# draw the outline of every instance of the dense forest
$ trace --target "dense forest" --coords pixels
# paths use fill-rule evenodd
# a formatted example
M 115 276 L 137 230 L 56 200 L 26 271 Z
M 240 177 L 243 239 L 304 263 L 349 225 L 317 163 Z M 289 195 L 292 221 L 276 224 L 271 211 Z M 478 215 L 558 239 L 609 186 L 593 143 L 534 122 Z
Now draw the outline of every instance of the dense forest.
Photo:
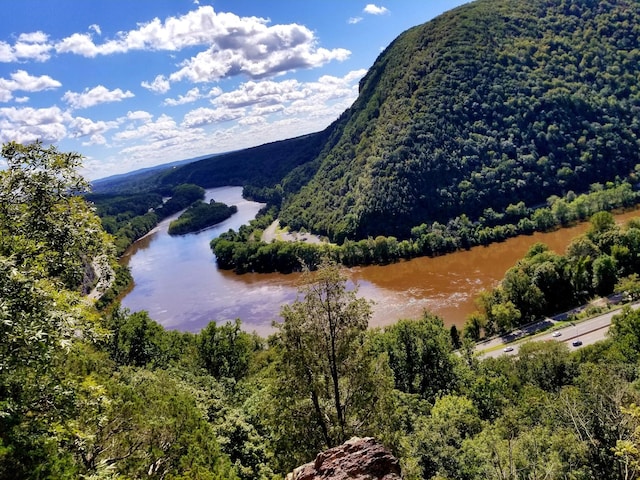
M 640 3 L 632 0 L 477 0 L 402 34 L 380 56 L 361 83 L 358 101 L 324 132 L 142 175 L 131 190 L 89 195 L 87 182 L 78 175 L 82 157 L 40 144 L 5 143 L 1 151 L 8 167 L 0 172 L 0 479 L 283 479 L 290 470 L 353 435 L 377 437 L 400 459 L 406 479 L 640 479 L 640 311 L 625 307 L 614 318 L 607 340 L 571 352 L 564 342 L 528 342 L 517 355 L 486 359 L 474 354 L 475 340 L 615 291 L 632 301 L 640 298 L 640 219 L 618 228 L 602 210 L 638 204 Z M 275 333 L 266 339 L 243 330 L 241 319 L 221 325 L 214 319 L 198 334 L 166 330 L 145 313 L 123 310 L 114 299 L 129 279 L 116 260 L 128 243 L 149 231 L 157 222 L 203 199 L 204 187 L 244 184 L 246 195 L 270 203 L 258 220 L 213 242 L 219 262 L 239 271 L 294 270 L 304 263 L 318 268 L 304 273 L 296 301 L 282 307 Z M 506 275 L 498 288 L 483 293 L 461 336 L 444 328 L 443 320 L 429 313 L 379 329 L 368 328 L 372 307 L 346 281 L 339 264 L 382 263 L 418 255 L 435 255 L 541 229 L 555 228 L 588 218 L 592 227 L 560 256 L 537 244 Z M 278 217 L 287 227 L 323 234 L 333 241 L 317 247 L 301 243 L 261 243 L 259 233 Z M 107 278 L 112 288 L 93 301 L 97 281 Z
M 324 256 L 346 266 L 368 265 L 375 264 L 382 265 L 419 256 L 436 256 L 495 242 L 520 235 L 527 235 L 537 231 L 547 231 L 585 221 L 598 212 L 626 208 L 639 203 L 640 194 L 627 180 L 616 184 L 611 182 L 606 185 L 592 184 L 589 192 L 577 195 L 570 190 L 565 197 L 552 196 L 547 199 L 547 204 L 538 208 L 529 208 L 522 202 L 509 206 L 502 212 L 487 208 L 479 218 L 473 220 L 464 214 L 450 220 L 445 225 L 438 222 L 422 224 L 412 228 L 410 237 L 401 241 L 394 237 L 379 236 L 356 241 L 346 240 L 340 245 L 326 242 L 310 243 L 273 240 L 268 243 L 262 240 L 263 231 L 275 218 L 275 208 L 267 209 L 259 217 L 240 227 L 238 231 L 230 230 L 211 240 L 211 247 L 216 256 L 217 265 L 223 269 L 233 269 L 236 273 L 257 272 L 265 273 L 277 271 L 283 273 L 316 268 Z M 635 174 L 630 180 L 636 182 Z
M 402 34 L 381 54 L 361 82 L 359 97 L 350 109 L 322 132 L 216 156 L 154 173 L 143 172 L 113 187 L 120 193 L 128 185 L 132 194 L 146 184 L 146 192 L 166 191 L 188 181 L 206 188 L 234 184 L 244 186 L 244 197 L 269 203 L 271 213 L 284 227 L 318 234 L 354 253 L 346 256 L 346 264 L 367 263 L 371 248 L 360 244 L 373 241 L 392 252 L 386 261 L 422 254 L 437 254 L 544 228 L 554 197 L 569 202 L 601 185 L 628 183 L 635 192 L 638 184 L 640 94 L 636 83 L 640 70 L 640 5 L 633 1 L 476 0 Z M 221 263 L 221 267 L 265 272 L 262 259 L 246 262 L 260 248 L 268 255 L 285 259 L 272 270 L 286 271 L 296 267 L 287 266 L 293 246 L 266 247 L 248 244 L 241 234 L 218 248 L 215 254 L 241 260 Z M 477 230 L 475 238 L 442 245 L 450 230 Z M 417 232 L 433 233 L 422 248 L 404 248 L 416 240 Z M 143 232 L 150 218 L 142 216 L 130 230 Z M 317 258 L 303 246 L 295 247 L 304 257 Z M 563 202 L 557 203 L 557 212 L 563 225 Z M 524 218 L 539 210 L 537 219 Z
M 169 235 L 179 235 L 198 231 L 221 222 L 237 212 L 237 206 L 229 206 L 223 203 L 212 200 L 208 203 L 201 201 L 197 201 L 193 203 L 175 220 L 170 223 L 168 231 Z
M 640 420 L 637 364 L 640 358 L 640 311 L 625 308 L 614 318 L 608 340 L 571 352 L 562 341 L 523 344 L 518 355 L 485 360 L 474 355 L 472 338 L 464 334 L 457 352 L 442 320 L 426 312 L 421 318 L 402 320 L 383 329 L 368 329 L 372 304 L 358 296 L 336 264 L 327 259 L 316 272 L 305 272 L 296 301 L 282 307 L 275 334 L 266 339 L 242 330 L 241 321 L 208 325 L 197 334 L 165 330 L 144 312 L 130 312 L 115 305 L 99 313 L 86 294 L 115 260 L 113 244 L 90 207 L 79 194 L 87 184 L 75 173 L 81 158 L 38 143 L 27 146 L 10 143 L 1 149 L 8 166 L 0 176 L 0 479 L 74 478 L 281 479 L 296 466 L 313 459 L 318 451 L 339 444 L 353 435 L 375 436 L 399 457 L 406 479 L 630 479 L 640 477 Z M 628 276 L 617 284 L 629 295 L 638 297 L 637 259 L 630 242 L 637 236 L 639 219 L 619 229 L 607 213 L 594 215 L 591 230 L 568 250 L 604 282 L 591 287 L 612 285 L 604 256 L 611 255 L 617 273 Z M 535 277 L 542 271 L 552 280 L 553 266 L 564 263 L 538 245 L 514 268 Z M 521 284 L 520 293 L 534 292 L 534 285 Z
M 316 175 L 298 194 L 286 197 L 280 218 L 283 224 L 323 234 L 338 243 L 381 235 L 407 238 L 414 226 L 435 221 L 444 223 L 464 213 L 473 219 L 488 207 L 498 211 L 521 201 L 533 207 L 552 195 L 563 196 L 569 191 L 584 193 L 590 185 L 627 177 L 639 162 L 640 138 L 638 75 L 640 71 L 640 5 L 637 1 L 505 0 L 479 0 L 460 7 L 402 34 L 381 54 L 361 82 L 359 98 L 341 119 L 335 146 L 322 155 Z

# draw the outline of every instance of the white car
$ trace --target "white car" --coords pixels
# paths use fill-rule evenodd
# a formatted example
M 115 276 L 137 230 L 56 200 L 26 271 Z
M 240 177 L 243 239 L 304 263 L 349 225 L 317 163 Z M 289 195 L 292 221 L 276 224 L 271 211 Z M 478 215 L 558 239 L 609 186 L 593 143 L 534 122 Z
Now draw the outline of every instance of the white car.
M 515 349 L 511 346 L 508 346 L 503 349 L 504 352 L 511 352 Z
M 552 337 L 558 337 L 562 335 L 563 334 L 559 331 L 555 331 L 554 333 L 553 331 Z

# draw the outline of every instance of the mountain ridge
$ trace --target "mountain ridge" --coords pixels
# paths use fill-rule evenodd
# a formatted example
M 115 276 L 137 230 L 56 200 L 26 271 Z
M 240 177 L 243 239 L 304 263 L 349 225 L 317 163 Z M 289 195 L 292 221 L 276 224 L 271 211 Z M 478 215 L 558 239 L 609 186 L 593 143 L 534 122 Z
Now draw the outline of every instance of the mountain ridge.
M 637 2 L 479 0 L 462 6 L 401 34 L 378 58 L 361 82 L 360 96 L 346 114 L 340 137 L 322 160 L 315 177 L 296 194 L 286 199 L 281 215 L 283 224 L 324 234 L 336 241 L 380 235 L 408 236 L 411 228 L 424 222 L 445 221 L 463 213 L 478 217 L 487 208 L 502 209 L 521 200 L 530 204 L 543 203 L 549 195 L 560 195 L 569 190 L 586 191 L 590 183 L 612 181 L 618 176 L 627 176 L 638 162 L 639 123 L 634 120 L 640 101 L 633 81 L 638 75 L 640 7 Z

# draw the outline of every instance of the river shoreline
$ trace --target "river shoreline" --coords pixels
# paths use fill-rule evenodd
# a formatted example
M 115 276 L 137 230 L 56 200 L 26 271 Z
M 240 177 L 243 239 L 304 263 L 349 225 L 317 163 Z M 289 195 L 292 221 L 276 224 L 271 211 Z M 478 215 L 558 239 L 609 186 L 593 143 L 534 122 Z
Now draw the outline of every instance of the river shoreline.
M 256 216 L 262 205 L 242 199 L 242 187 L 226 187 L 206 191 L 219 202 L 238 205 L 239 212 L 224 222 L 204 231 L 171 238 L 166 231 L 170 219 L 166 219 L 124 253 L 122 263 L 129 265 L 135 285 L 122 300 L 122 306 L 133 311 L 147 310 L 152 318 L 167 328 L 196 332 L 212 321 L 222 323 L 240 318 L 244 329 L 266 336 L 275 331 L 272 323 L 280 321 L 279 313 L 281 306 L 296 299 L 299 274 L 239 274 L 218 269 L 209 245 L 210 239 L 231 228 L 236 229 Z M 493 288 L 534 243 L 542 242 L 558 253 L 563 253 L 570 240 L 585 231 L 590 224 L 586 222 L 571 227 L 549 232 L 516 237 L 486 246 L 480 246 L 437 257 L 421 257 L 381 266 L 354 267 L 347 270 L 350 280 L 359 286 L 359 295 L 375 302 L 371 327 L 382 327 L 406 318 L 419 318 L 425 310 L 440 316 L 447 326 L 462 327 L 467 316 L 476 309 L 474 300 L 483 289 Z M 619 222 L 640 215 L 640 209 L 615 214 Z

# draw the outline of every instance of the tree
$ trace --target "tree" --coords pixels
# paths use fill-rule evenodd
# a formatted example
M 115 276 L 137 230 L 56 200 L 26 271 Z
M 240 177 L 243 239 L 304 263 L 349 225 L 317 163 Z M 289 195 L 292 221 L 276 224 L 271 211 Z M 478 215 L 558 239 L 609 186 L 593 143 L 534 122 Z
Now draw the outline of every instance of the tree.
M 209 323 L 198 336 L 198 350 L 202 363 L 208 372 L 217 379 L 226 378 L 231 378 L 237 381 L 244 377 L 248 371 L 250 358 L 253 350 L 251 336 L 240 328 L 240 320 L 236 319 L 234 323 L 228 322 L 218 327 L 214 321 Z
M 593 274 L 592 285 L 598 295 L 608 295 L 613 291 L 618 278 L 617 271 L 618 273 L 617 263 L 615 259 L 611 256 L 604 254 L 595 259 L 593 263 Z
M 389 386 L 389 372 L 370 352 L 365 341 L 365 334 L 371 314 L 370 302 L 356 296 L 357 288 L 347 289 L 346 278 L 334 263 L 324 262 L 316 273 L 306 272 L 296 301 L 282 308 L 281 315 L 284 321 L 278 325 L 277 343 L 282 352 L 277 381 L 280 393 L 287 390 L 292 397 L 287 401 L 288 421 L 293 424 L 297 415 L 304 415 L 312 424 L 303 421 L 303 425 L 314 438 L 306 438 L 312 444 L 331 447 L 342 443 L 353 434 L 367 432 L 377 408 L 383 408 L 383 398 Z
M 425 312 L 421 318 L 416 320 L 402 320 L 386 328 L 380 335 L 381 350 L 387 354 L 394 376 L 396 388 L 407 393 L 420 395 L 425 399 L 433 403 L 438 395 L 452 391 L 456 382 L 454 371 L 455 362 L 452 351 L 451 339 L 440 318 Z
M 68 421 L 75 404 L 76 382 L 68 374 L 64 363 L 67 356 L 79 343 L 101 337 L 95 316 L 79 294 L 89 281 L 87 273 L 97 258 L 110 252 L 99 220 L 78 194 L 88 185 L 76 172 L 81 160 L 80 154 L 61 153 L 54 147 L 44 148 L 39 141 L 26 146 L 12 142 L 2 146 L 2 156 L 6 159 L 7 168 L 0 172 L 0 478 L 49 477 L 63 478 L 74 475 L 69 453 L 60 447 L 62 426 Z
M 77 172 L 83 158 L 79 154 L 59 152 L 54 146 L 45 148 L 39 141 L 26 146 L 11 142 L 2 146 L 2 155 L 6 160 L 8 168 L 0 173 L 0 255 L 11 256 L 18 267 L 31 270 L 34 274 L 59 280 L 64 288 L 75 289 L 86 288 L 91 279 L 86 276 L 93 262 L 110 251 L 99 219 L 79 195 L 87 190 L 88 184 Z
M 157 322 L 153 321 L 145 311 L 131 313 L 127 310 L 115 309 L 111 314 L 108 325 L 112 332 L 109 341 L 109 350 L 111 357 L 117 364 L 144 367 L 152 364 L 157 367 L 164 368 L 168 366 L 168 348 L 165 330 Z

